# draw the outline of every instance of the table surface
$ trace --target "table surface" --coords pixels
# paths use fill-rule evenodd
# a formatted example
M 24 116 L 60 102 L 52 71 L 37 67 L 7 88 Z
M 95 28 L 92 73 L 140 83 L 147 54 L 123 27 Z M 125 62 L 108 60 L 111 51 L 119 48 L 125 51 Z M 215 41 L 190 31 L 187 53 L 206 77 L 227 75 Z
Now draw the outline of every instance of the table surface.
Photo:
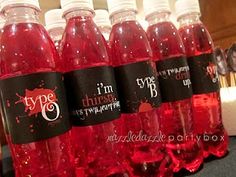
M 189 174 L 185 172 L 181 172 L 175 175 L 174 177 L 236 177 L 236 137 L 231 137 L 230 140 L 229 151 L 228 155 L 223 158 L 219 159 L 211 158 L 207 159 L 203 166 L 197 173 L 193 174 Z
M 213 158 L 207 159 L 206 164 L 205 162 L 203 166 L 197 173 L 193 174 L 190 174 L 184 171 L 182 171 L 174 175 L 174 177 L 236 177 L 236 137 L 231 137 L 230 140 L 229 151 L 228 155 L 223 158 L 219 159 L 215 159 Z M 3 177 L 14 177 L 12 170 L 12 162 L 10 157 L 9 156 L 9 152 L 8 150 L 5 146 L 3 149 Z

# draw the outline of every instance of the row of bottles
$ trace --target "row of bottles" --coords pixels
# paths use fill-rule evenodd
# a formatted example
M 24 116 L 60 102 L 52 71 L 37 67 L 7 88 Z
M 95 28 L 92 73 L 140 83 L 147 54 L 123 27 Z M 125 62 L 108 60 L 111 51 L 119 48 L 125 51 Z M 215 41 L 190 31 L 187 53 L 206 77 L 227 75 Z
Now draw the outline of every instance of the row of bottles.
M 16 177 L 54 177 L 148 177 L 161 176 L 170 177 L 176 172 L 183 168 L 193 172 L 199 168 L 205 158 L 212 154 L 220 158 L 227 152 L 228 138 L 222 123 L 218 81 L 215 62 L 213 58 L 213 45 L 209 34 L 199 19 L 200 15 L 199 5 L 196 0 L 179 0 L 175 3 L 180 27 L 179 31 L 169 20 L 171 12 L 167 0 L 144 0 L 144 12 L 149 25 L 146 33 L 136 19 L 136 13 L 137 9 L 135 0 L 108 0 L 108 7 L 112 28 L 109 27 L 108 13 L 102 10 L 96 11 L 96 25 L 93 20 L 95 14 L 92 0 L 61 0 L 62 11 L 57 9 L 46 13 L 47 32 L 39 22 L 38 16 L 40 8 L 37 0 L 4 0 L 1 4 L 1 11 L 7 19 L 1 34 L 0 68 L 1 110 L 7 138 L 10 147 L 16 173 Z

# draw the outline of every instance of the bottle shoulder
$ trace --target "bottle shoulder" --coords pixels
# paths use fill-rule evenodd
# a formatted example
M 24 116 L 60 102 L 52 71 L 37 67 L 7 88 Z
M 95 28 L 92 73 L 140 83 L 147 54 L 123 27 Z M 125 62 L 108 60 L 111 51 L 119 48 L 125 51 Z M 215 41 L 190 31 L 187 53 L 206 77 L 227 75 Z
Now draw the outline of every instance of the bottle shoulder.
M 177 29 L 173 23 L 171 22 L 161 22 L 151 25 L 147 30 L 147 34 L 152 50 L 153 50 L 154 60 L 159 60 L 166 59 L 178 56 L 184 56 L 185 54 L 185 48 L 184 48 L 182 40 Z
M 109 41 L 112 52 L 113 60 L 114 61 L 118 64 L 133 62 L 137 60 L 143 60 L 150 59 L 152 56 L 151 48 L 145 31 L 137 21 L 126 21 L 124 22 L 115 24 L 112 28 Z
M 214 45 L 213 46 L 213 41 L 210 34 L 204 24 L 200 23 L 195 23 L 197 24 L 194 24 L 182 27 L 179 30 L 179 32 L 185 46 L 187 53 L 188 56 L 192 56 L 197 55 L 208 53 L 213 53 Z
M 101 64 L 102 65 L 108 65 L 110 64 L 107 44 L 101 32 L 92 19 L 84 19 L 78 18 L 69 20 L 66 27 L 62 38 L 61 45 L 61 56 L 64 61 L 66 66 L 68 70 L 72 70 L 78 68 L 85 68 Z
M 54 45 L 49 35 L 42 25 L 35 23 L 18 23 L 16 24 L 12 24 L 6 25 L 3 29 L 1 36 L 1 52 L 0 50 L 1 58 L 1 65 L 2 71 L 1 69 L 2 74 L 21 73 L 25 73 L 25 74 L 29 73 L 38 72 L 39 70 L 46 71 L 53 71 L 58 69 L 58 63 L 59 57 Z

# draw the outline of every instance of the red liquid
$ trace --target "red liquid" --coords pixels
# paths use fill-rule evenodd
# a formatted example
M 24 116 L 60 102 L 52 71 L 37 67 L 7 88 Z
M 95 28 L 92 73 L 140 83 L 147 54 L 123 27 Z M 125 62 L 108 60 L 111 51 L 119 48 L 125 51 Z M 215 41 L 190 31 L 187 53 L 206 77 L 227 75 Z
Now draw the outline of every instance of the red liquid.
M 74 150 L 73 154 L 75 158 L 75 163 L 77 170 L 77 176 L 80 177 L 84 176 L 89 177 L 127 177 L 125 171 L 119 161 L 117 144 L 107 141 L 108 137 L 114 134 L 119 134 L 120 130 L 119 129 L 123 124 L 120 120 L 116 120 L 97 125 L 82 127 L 78 127 L 74 126 L 72 129 L 72 141 Z M 63 58 L 65 66 L 65 72 L 94 67 L 99 66 L 110 66 L 111 62 L 109 60 L 106 41 L 93 21 L 91 17 L 74 17 L 69 20 L 62 40 L 62 46 L 61 57 Z
M 186 168 L 188 170 L 192 172 L 196 171 L 200 166 L 203 160 L 203 156 L 200 144 L 195 138 L 187 140 L 188 139 L 179 139 L 176 137 L 180 136 L 184 138 L 190 137 L 193 133 L 192 103 L 192 98 L 182 100 L 173 102 L 164 103 L 162 104 L 163 112 L 163 118 L 161 122 L 162 128 L 162 132 L 167 136 L 171 137 L 171 136 L 175 137 L 174 140 L 167 140 L 167 148 L 173 160 L 175 166 L 174 171 L 177 172 L 182 168 Z M 182 42 L 177 30 L 174 25 L 170 22 L 162 22 L 157 24 L 153 25 L 148 28 L 147 33 L 153 53 L 154 57 L 154 61 L 158 61 L 165 60 L 170 58 L 179 57 L 185 56 L 185 53 Z
M 1 50 L 1 79 L 9 78 L 41 72 L 48 72 L 60 71 L 57 63 L 59 58 L 53 43 L 47 33 L 41 25 L 33 23 L 22 23 L 18 24 L 13 24 L 5 26 L 1 41 L 1 48 L 5 50 Z M 70 158 L 69 151 L 70 153 L 69 133 L 65 133 L 65 134 L 45 140 L 25 144 L 17 145 L 12 143 L 10 138 L 8 138 L 12 154 L 15 166 L 17 170 L 17 176 L 46 177 L 52 176 L 65 177 L 73 177 L 73 171 L 70 162 Z
M 204 147 L 204 158 L 212 154 L 218 157 L 221 157 L 225 155 L 227 151 L 228 143 L 229 139 L 227 134 L 222 124 L 221 104 L 219 91 L 213 93 L 194 95 L 193 98 L 193 106 L 194 124 L 196 133 L 202 136 L 203 143 Z M 207 30 L 204 25 L 199 23 L 200 24 L 191 25 L 180 28 L 179 32 L 183 40 L 184 45 L 186 50 L 187 57 L 196 56 L 213 53 L 213 45 L 212 40 Z M 204 135 L 211 137 L 215 135 L 217 141 L 211 140 L 204 140 Z M 223 136 L 225 140 L 221 140 L 221 136 Z
M 145 32 L 139 24 L 135 21 L 128 21 L 116 24 L 112 28 L 110 39 L 111 52 L 114 66 L 119 66 L 137 62 L 144 61 L 151 59 L 151 50 Z M 166 155 L 163 144 L 159 142 L 149 142 L 145 141 L 141 142 L 134 142 L 124 143 L 124 150 L 123 152 L 127 161 L 133 172 L 133 176 L 151 177 L 162 176 L 171 176 L 173 175 L 170 167 L 171 163 Z M 143 113 L 123 114 L 122 117 L 125 126 L 122 133 L 123 135 L 127 135 L 130 130 L 133 133 L 137 134 L 142 130 L 145 134 L 153 136 L 158 135 L 159 130 L 159 119 L 160 111 L 161 110 L 157 109 L 155 110 Z

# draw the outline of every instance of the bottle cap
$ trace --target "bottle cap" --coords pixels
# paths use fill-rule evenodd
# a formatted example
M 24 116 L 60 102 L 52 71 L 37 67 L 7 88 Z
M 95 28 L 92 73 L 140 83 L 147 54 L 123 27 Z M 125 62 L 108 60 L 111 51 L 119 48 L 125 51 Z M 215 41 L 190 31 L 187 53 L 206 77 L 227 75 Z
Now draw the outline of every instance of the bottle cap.
M 40 11 L 40 7 L 39 2 L 38 0 L 3 0 L 1 3 L 1 11 L 2 11 L 8 6 L 24 6 L 26 5 L 34 8 L 39 11 Z
M 115 13 L 118 13 L 124 11 L 131 10 L 137 12 L 137 7 L 136 0 L 107 0 L 108 8 L 110 16 L 111 16 Z
M 4 16 L 0 15 L 0 29 L 2 29 L 5 24 L 5 20 Z
M 200 10 L 199 1 L 197 0 L 177 0 L 175 6 L 177 18 L 178 20 L 181 16 L 192 13 L 197 13 L 201 14 Z
M 109 14 L 107 10 L 103 9 L 97 9 L 99 10 L 95 10 L 95 14 L 94 21 L 97 25 L 98 26 L 111 26 L 111 24 L 109 18 Z
M 74 10 L 83 9 L 88 10 L 93 12 L 94 10 L 93 4 L 93 0 L 60 0 L 61 5 L 63 12 L 64 15 L 69 12 Z
M 60 27 L 63 28 L 65 27 L 66 23 L 65 19 L 62 16 L 63 12 L 62 9 L 52 9 L 54 10 L 50 10 L 45 13 L 45 19 L 46 29 L 49 30 L 51 29 Z
M 167 12 L 171 13 L 171 10 L 169 5 L 169 1 L 167 0 L 143 0 L 143 4 L 145 17 L 146 18 L 154 13 L 159 12 Z

